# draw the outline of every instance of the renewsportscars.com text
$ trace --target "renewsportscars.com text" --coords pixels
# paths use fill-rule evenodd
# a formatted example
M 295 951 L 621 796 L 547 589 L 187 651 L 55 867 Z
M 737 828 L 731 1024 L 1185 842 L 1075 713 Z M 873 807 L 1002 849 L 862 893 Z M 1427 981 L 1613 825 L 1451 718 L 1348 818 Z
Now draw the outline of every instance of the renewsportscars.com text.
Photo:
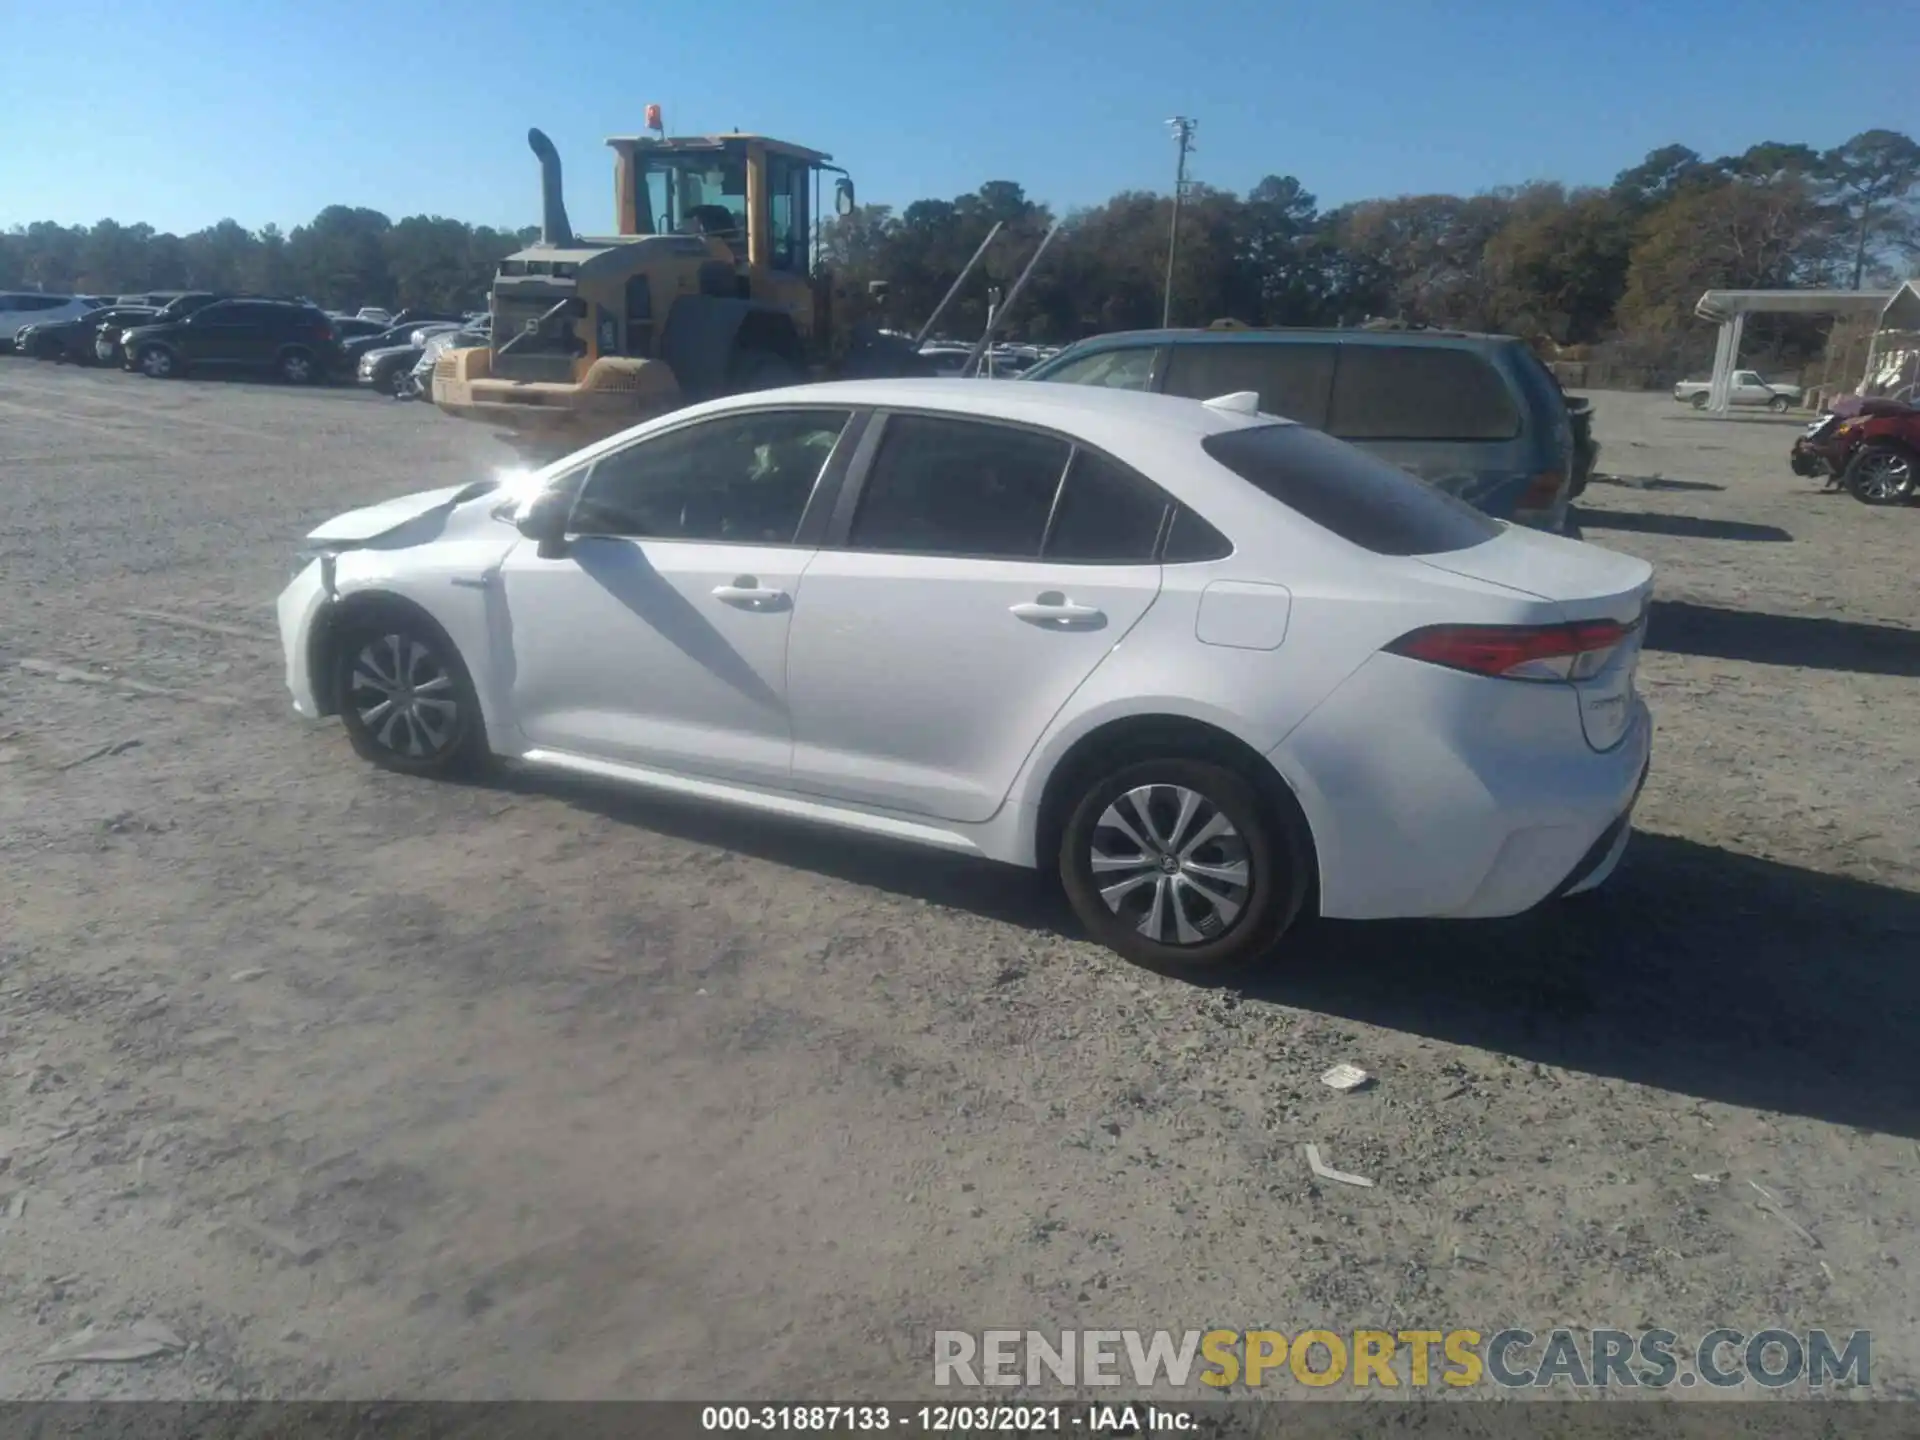
M 1195 1382 L 1218 1389 L 1284 1384 L 1311 1387 L 1570 1389 L 1780 1388 L 1871 1385 L 1871 1333 L 1721 1327 L 1688 1341 L 1670 1330 L 1497 1330 L 1305 1330 L 1290 1336 L 1277 1330 L 1139 1331 L 937 1331 L 934 1350 L 934 1383 L 938 1386 L 1101 1385 L 1181 1388 Z

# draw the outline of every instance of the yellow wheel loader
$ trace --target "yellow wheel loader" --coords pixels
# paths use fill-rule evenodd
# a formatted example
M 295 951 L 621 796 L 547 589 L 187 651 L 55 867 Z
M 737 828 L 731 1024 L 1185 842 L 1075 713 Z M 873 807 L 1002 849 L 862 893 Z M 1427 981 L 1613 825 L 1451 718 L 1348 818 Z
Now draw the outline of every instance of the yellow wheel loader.
M 848 374 L 932 373 L 916 359 L 917 346 L 870 332 L 837 347 L 831 332 L 829 278 L 809 262 L 817 204 L 828 175 L 839 214 L 852 210 L 853 182 L 825 153 L 756 135 L 615 137 L 617 236 L 576 237 L 566 217 L 559 158 L 549 138 L 536 128 L 527 137 L 542 170 L 542 233 L 540 241 L 501 260 L 491 293 L 492 331 L 488 347 L 448 351 L 435 364 L 433 402 L 448 414 L 497 426 L 530 457 L 559 454 L 681 405 L 724 394 L 799 382 L 823 374 L 831 350 L 843 351 Z

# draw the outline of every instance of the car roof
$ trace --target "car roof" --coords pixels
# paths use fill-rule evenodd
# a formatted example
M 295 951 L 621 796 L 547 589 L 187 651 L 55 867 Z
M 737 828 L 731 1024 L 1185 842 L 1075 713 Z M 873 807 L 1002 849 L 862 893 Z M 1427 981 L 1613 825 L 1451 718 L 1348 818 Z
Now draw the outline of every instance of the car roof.
M 1113 424 L 1129 429 L 1184 431 L 1200 437 L 1253 424 L 1291 423 L 1270 415 L 1255 415 L 1213 408 L 1200 401 L 1166 395 L 1089 386 L 1045 385 L 1021 380 L 935 379 L 850 380 L 747 393 L 710 404 L 716 412 L 750 403 L 809 403 L 938 411 L 1070 429 L 1086 424 Z
M 1341 343 L 1457 347 L 1463 342 L 1491 348 L 1516 343 L 1515 336 L 1459 330 L 1344 327 L 1241 327 L 1237 328 L 1172 328 L 1114 332 L 1081 340 L 1066 348 L 1078 352 L 1110 348 L 1169 345 L 1197 342 L 1243 344 L 1286 343 L 1311 340 L 1332 340 Z

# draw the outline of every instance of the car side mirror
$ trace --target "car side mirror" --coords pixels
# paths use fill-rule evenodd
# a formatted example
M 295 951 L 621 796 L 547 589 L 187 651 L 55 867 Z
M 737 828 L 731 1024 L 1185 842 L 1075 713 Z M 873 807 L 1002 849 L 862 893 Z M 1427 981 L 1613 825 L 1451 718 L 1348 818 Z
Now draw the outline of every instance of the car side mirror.
M 544 491 L 532 500 L 516 521 L 516 527 L 524 537 L 537 542 L 539 557 L 548 559 L 561 558 L 568 552 L 566 531 L 573 496 L 564 488 Z
M 855 207 L 855 192 L 852 180 L 848 177 L 842 176 L 835 182 L 835 208 L 838 215 L 845 216 L 851 213 Z

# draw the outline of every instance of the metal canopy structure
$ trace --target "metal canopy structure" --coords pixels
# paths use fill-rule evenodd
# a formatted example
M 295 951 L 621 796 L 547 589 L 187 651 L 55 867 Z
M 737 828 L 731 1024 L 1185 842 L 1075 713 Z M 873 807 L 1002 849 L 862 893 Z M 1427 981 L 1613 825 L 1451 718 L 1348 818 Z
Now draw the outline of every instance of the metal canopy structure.
M 1914 282 L 1908 282 L 1900 291 L 1818 290 L 1718 290 L 1705 292 L 1696 305 L 1696 316 L 1720 325 L 1707 407 L 1710 412 L 1725 414 L 1729 408 L 1732 376 L 1736 368 L 1745 319 L 1749 313 L 1815 314 L 1886 313 L 1901 295 L 1914 290 Z

